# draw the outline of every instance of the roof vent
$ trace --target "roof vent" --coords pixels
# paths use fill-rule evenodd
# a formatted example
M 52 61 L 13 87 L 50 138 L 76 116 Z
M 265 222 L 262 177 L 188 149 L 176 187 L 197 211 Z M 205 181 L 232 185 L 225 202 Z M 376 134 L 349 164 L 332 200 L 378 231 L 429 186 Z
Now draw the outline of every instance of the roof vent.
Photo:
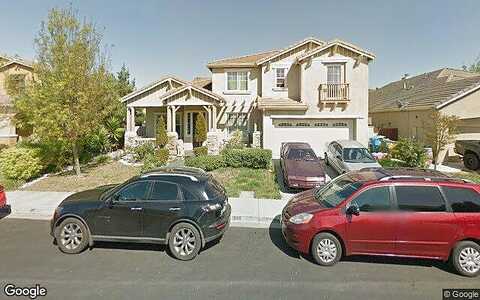
M 403 88 L 404 90 L 408 90 L 408 84 L 407 80 L 409 76 L 408 72 L 407 74 L 406 72 L 402 77 L 401 79 L 403 83 Z

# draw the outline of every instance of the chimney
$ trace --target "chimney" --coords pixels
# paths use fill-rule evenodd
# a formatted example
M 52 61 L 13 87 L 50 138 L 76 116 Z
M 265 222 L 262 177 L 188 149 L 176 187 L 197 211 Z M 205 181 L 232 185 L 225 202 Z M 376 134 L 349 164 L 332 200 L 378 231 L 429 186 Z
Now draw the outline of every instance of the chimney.
M 404 90 L 408 90 L 408 85 L 407 80 L 409 76 L 408 72 L 407 74 L 406 72 L 401 79 L 403 82 L 403 88 Z

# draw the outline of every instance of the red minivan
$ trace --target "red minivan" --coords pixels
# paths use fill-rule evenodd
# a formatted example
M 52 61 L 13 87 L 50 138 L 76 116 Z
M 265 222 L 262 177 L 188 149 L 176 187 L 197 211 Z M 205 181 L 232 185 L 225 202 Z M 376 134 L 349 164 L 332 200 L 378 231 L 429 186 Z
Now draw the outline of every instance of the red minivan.
M 357 255 L 381 255 L 435 259 L 446 261 L 450 259 L 457 272 L 462 275 L 474 277 L 480 273 L 480 185 L 449 177 L 439 172 L 429 170 L 409 169 L 373 169 L 363 171 L 351 172 L 338 177 L 322 188 L 314 189 L 298 194 L 288 202 L 282 213 L 282 232 L 288 244 L 300 252 L 312 255 L 319 265 L 330 266 L 338 262 L 342 256 Z

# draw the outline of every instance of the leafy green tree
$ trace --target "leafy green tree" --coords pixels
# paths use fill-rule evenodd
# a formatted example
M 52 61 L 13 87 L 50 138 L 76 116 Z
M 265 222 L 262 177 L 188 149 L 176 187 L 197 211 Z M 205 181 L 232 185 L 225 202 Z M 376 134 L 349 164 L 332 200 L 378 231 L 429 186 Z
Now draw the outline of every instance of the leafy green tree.
M 463 65 L 463 70 L 473 72 L 480 73 L 480 55 L 473 63 L 467 66 L 468 65 Z
M 77 175 L 81 174 L 79 159 L 82 141 L 98 130 L 105 118 L 111 114 L 112 108 L 118 101 L 115 77 L 108 71 L 108 60 L 102 48 L 102 36 L 93 24 L 86 21 L 81 21 L 73 9 L 52 9 L 48 16 L 48 20 L 42 24 L 35 43 L 37 53 L 34 68 L 36 79 L 32 84 L 28 86 L 24 94 L 15 99 L 15 108 L 33 128 L 33 134 L 45 142 L 56 140 L 68 144 L 71 150 L 74 167 Z
M 195 130 L 194 132 L 195 136 L 194 141 L 200 145 L 207 139 L 207 123 L 205 118 L 203 114 L 199 113 L 196 118 L 195 126 Z
M 168 136 L 167 134 L 165 120 L 164 122 L 163 116 L 160 116 L 157 123 L 156 134 L 156 145 L 162 148 L 168 143 Z

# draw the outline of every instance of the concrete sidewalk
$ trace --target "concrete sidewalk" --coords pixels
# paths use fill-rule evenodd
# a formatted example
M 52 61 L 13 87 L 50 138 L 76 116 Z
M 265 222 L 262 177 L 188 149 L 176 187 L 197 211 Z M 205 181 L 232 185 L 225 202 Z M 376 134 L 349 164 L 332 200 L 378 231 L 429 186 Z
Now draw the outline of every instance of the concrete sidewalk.
M 288 200 L 256 199 L 251 192 L 242 192 L 239 198 L 228 198 L 232 208 L 231 221 L 232 226 L 244 227 L 265 228 L 271 226 L 272 222 L 275 224 L 277 219 Z M 12 214 L 7 217 L 10 218 L 48 220 L 52 218 L 55 209 L 61 201 L 73 193 L 67 192 L 48 192 L 26 191 L 14 191 L 12 192 L 7 192 L 7 202 L 12 206 Z

